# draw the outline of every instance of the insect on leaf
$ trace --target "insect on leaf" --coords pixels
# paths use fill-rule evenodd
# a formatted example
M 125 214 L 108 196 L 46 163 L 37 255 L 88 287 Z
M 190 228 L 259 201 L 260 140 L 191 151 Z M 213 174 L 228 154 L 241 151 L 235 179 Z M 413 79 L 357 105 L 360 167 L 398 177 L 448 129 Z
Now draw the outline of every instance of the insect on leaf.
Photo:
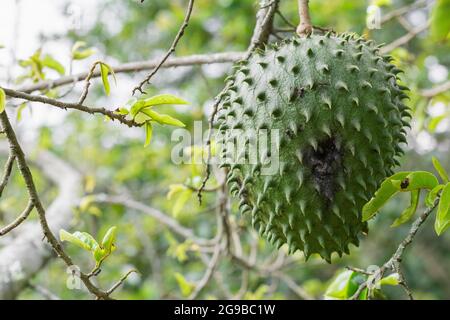
M 416 171 L 412 172 L 404 178 L 398 179 L 392 179 L 391 181 L 393 186 L 399 191 L 405 192 L 420 189 L 426 189 L 430 190 L 437 186 L 439 183 L 435 175 L 429 172 L 423 171 Z

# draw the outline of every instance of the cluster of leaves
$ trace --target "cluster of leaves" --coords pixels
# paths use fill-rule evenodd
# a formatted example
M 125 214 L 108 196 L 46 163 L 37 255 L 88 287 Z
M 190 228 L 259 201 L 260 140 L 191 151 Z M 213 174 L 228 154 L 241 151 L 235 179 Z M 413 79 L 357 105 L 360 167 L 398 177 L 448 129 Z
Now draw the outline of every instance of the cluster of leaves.
M 410 192 L 410 204 L 390 226 L 396 227 L 405 223 L 411 219 L 419 206 L 420 194 L 421 190 L 425 190 L 428 192 L 425 198 L 425 205 L 430 208 L 434 207 L 438 201 L 438 209 L 434 225 L 437 235 L 441 235 L 450 225 L 450 182 L 448 174 L 439 161 L 434 156 L 432 160 L 434 167 L 443 183 L 439 183 L 438 179 L 433 173 L 425 171 L 408 171 L 395 173 L 384 181 L 373 197 L 363 208 L 363 221 L 371 219 L 395 194 L 403 192 Z M 365 282 L 373 283 L 370 291 L 367 287 L 363 290 L 358 298 L 364 300 L 371 298 L 383 298 L 383 294 L 381 291 L 381 285 L 399 285 L 399 276 L 396 272 L 374 282 L 371 275 L 364 274 L 351 270 L 347 270 L 338 274 L 329 286 L 324 296 L 329 299 L 348 299 L 353 297 L 356 293 L 360 285 Z
M 137 123 L 143 125 L 146 133 L 146 137 L 144 146 L 148 146 L 151 140 L 153 129 L 153 123 L 157 123 L 161 125 L 169 125 L 179 127 L 185 127 L 185 124 L 179 120 L 167 114 L 162 114 L 155 111 L 153 107 L 164 105 L 186 105 L 188 102 L 176 96 L 169 94 L 163 94 L 150 97 L 147 93 L 138 99 L 136 98 L 131 99 L 125 106 L 118 109 L 116 113 L 127 116 L 128 119 L 133 120 Z
M 45 74 L 44 69 L 47 68 L 56 71 L 58 74 L 63 75 L 65 74 L 65 69 L 63 65 L 55 59 L 49 54 L 42 56 L 42 49 L 37 49 L 34 54 L 27 59 L 21 60 L 19 62 L 20 66 L 26 69 L 27 73 L 17 78 L 17 82 L 21 83 L 27 79 L 31 79 L 34 83 L 45 79 Z
M 450 225 L 450 189 L 449 176 L 443 167 L 437 159 L 433 157 L 433 164 L 443 183 L 439 183 L 438 179 L 433 173 L 425 171 L 406 171 L 396 173 L 384 181 L 373 197 L 363 208 L 363 220 L 365 221 L 371 218 L 396 194 L 402 192 L 409 192 L 411 197 L 410 204 L 393 223 L 391 227 L 396 227 L 410 220 L 416 211 L 419 203 L 421 190 L 428 190 L 425 200 L 425 205 L 429 207 L 433 207 L 439 196 L 440 198 L 435 223 L 435 231 L 440 236 Z
M 367 281 L 373 283 L 370 289 L 366 288 L 361 292 L 358 298 L 360 300 L 366 300 L 369 298 L 385 298 L 380 288 L 385 285 L 394 286 L 399 285 L 399 275 L 395 273 L 378 280 L 373 279 L 373 276 L 364 274 L 351 270 L 346 270 L 342 272 L 339 272 L 335 278 L 332 281 L 325 293 L 325 299 L 336 300 L 346 300 L 351 298 L 356 294 L 358 289 L 361 284 Z
M 117 226 L 112 226 L 114 227 L 109 228 L 102 239 L 100 245 L 90 233 L 77 231 L 73 233 L 70 233 L 63 229 L 61 229 L 59 235 L 61 241 L 66 241 L 73 244 L 78 246 L 87 251 L 91 252 L 95 262 L 95 269 L 99 268 L 106 258 L 110 256 L 110 254 L 116 250 L 116 244 L 115 246 Z

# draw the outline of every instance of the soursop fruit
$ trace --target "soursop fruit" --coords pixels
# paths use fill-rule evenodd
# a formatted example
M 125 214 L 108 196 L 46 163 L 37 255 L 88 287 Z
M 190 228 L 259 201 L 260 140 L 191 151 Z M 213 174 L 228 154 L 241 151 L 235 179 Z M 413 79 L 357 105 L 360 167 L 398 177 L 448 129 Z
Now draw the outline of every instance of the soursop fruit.
M 362 221 L 362 207 L 374 193 L 383 179 L 393 173 L 392 168 L 399 164 L 397 158 L 402 155 L 401 143 L 406 143 L 405 127 L 409 126 L 410 113 L 403 101 L 407 88 L 397 83 L 398 68 L 391 63 L 392 57 L 379 55 L 379 46 L 350 34 L 336 36 L 328 34 L 324 35 L 312 35 L 305 38 L 295 38 L 254 52 L 250 58 L 237 64 L 233 75 L 228 78 L 215 121 L 219 136 L 217 140 L 223 147 L 219 157 L 222 166 L 229 168 L 227 182 L 231 193 L 239 196 L 240 212 L 251 214 L 252 224 L 268 241 L 279 248 L 287 242 L 290 253 L 301 250 L 307 259 L 312 254 L 316 253 L 329 262 L 333 252 L 349 254 L 349 244 L 359 245 L 358 234 L 367 232 L 367 224 Z M 243 133 L 258 130 L 279 131 L 279 168 L 275 174 L 263 175 L 262 169 L 270 156 L 270 149 L 263 156 L 258 148 L 257 162 L 248 161 L 252 153 L 248 151 L 238 153 L 237 161 L 229 161 L 231 150 L 226 146 L 246 139 Z

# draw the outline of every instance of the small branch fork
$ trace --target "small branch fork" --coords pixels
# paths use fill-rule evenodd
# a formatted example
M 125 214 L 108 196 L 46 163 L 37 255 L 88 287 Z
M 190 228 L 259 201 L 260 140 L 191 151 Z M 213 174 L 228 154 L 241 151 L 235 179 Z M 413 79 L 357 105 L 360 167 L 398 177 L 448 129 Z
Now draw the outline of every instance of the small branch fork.
M 412 292 L 407 284 L 400 265 L 401 265 L 402 257 L 405 250 L 412 242 L 419 229 L 433 211 L 437 206 L 439 202 L 439 196 L 432 206 L 426 209 L 413 223 L 407 235 L 400 244 L 395 252 L 388 261 L 383 264 L 379 269 L 374 272 L 369 272 L 355 268 L 348 268 L 351 270 L 367 275 L 371 275 L 371 277 L 360 285 L 355 293 L 350 299 L 353 300 L 357 300 L 365 288 L 370 288 L 373 282 L 382 278 L 387 270 L 391 270 L 393 272 L 398 274 L 399 278 L 399 283 L 403 288 L 409 299 L 414 300 Z
M 190 20 L 193 9 L 194 4 L 194 0 L 189 0 L 188 6 L 184 20 L 171 46 L 167 52 L 160 61 L 146 78 L 137 86 L 133 89 L 132 96 L 137 92 L 143 93 L 143 86 L 149 83 L 153 76 L 158 72 L 161 67 L 175 50 L 178 43 L 184 34 L 184 32 L 188 25 Z

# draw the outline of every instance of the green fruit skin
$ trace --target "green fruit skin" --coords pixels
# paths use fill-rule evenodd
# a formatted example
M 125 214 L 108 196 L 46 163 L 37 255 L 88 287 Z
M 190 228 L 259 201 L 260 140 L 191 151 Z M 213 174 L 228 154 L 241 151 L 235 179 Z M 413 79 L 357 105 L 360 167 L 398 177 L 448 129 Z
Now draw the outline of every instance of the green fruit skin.
M 406 142 L 405 126 L 409 126 L 410 113 L 402 100 L 407 97 L 404 92 L 407 88 L 398 84 L 396 75 L 401 71 L 390 63 L 392 57 L 379 55 L 379 48 L 369 41 L 351 35 L 331 36 L 327 34 L 294 39 L 255 52 L 249 60 L 238 63 L 234 74 L 227 80 L 227 90 L 222 99 L 216 119 L 219 132 L 224 133 L 229 129 L 255 130 L 259 128 L 271 130 L 278 129 L 280 133 L 280 169 L 277 174 L 264 176 L 260 171 L 261 164 L 227 164 L 224 160 L 225 149 L 222 155 L 222 165 L 229 168 L 228 181 L 231 193 L 239 195 L 241 213 L 251 213 L 253 226 L 271 243 L 278 247 L 287 243 L 290 254 L 300 249 L 306 258 L 315 253 L 330 262 L 332 253 L 349 253 L 349 244 L 359 245 L 358 235 L 362 232 L 367 232 L 367 224 L 362 221 L 361 208 L 374 193 L 383 179 L 392 174 L 392 170 L 398 163 L 397 158 L 403 154 L 400 144 Z M 230 135 L 217 140 L 224 144 L 243 138 L 240 134 Z

